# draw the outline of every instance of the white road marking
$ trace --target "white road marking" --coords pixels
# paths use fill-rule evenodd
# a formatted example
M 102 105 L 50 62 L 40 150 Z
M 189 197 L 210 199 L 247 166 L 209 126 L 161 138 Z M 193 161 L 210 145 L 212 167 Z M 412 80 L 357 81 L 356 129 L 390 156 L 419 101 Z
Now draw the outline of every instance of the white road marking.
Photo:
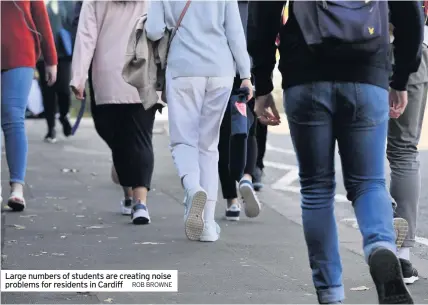
M 278 162 L 264 161 L 264 166 L 288 171 L 284 176 L 271 185 L 272 189 L 291 192 L 295 193 L 300 194 L 300 186 L 292 186 L 292 184 L 299 180 L 298 167 L 294 165 L 290 165 Z M 336 202 L 341 202 L 345 203 L 348 202 L 346 196 L 340 194 L 336 194 L 335 199 Z

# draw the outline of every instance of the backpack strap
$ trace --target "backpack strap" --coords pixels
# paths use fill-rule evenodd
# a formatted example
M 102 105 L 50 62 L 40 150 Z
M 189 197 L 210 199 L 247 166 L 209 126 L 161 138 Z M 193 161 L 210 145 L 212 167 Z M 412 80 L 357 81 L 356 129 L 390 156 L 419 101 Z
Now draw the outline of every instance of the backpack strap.
M 176 28 L 177 30 L 179 26 L 180 26 L 183 19 L 191 3 L 191 0 L 188 0 L 186 3 L 186 4 L 182 11 L 177 23 Z

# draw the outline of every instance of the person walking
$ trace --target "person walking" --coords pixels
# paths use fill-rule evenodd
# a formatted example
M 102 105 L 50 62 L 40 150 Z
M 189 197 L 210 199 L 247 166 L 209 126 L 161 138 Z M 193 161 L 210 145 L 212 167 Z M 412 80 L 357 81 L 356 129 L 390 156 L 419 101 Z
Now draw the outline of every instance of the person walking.
M 256 166 L 257 152 L 257 142 L 256 138 L 257 120 L 254 111 L 254 98 L 249 101 L 246 106 L 246 115 L 247 127 L 250 126 L 247 135 L 240 134 L 236 135 L 232 135 L 232 109 L 235 105 L 231 97 L 221 124 L 219 143 L 218 147 L 219 155 L 218 170 L 223 197 L 227 202 L 225 216 L 227 220 L 236 221 L 240 220 L 241 205 L 238 199 L 236 183 L 239 182 L 239 191 L 242 197 L 246 216 L 252 218 L 258 216 L 261 210 L 261 204 L 255 192 L 253 184 L 253 173 Z M 238 5 L 241 19 L 244 29 L 244 34 L 246 31 L 248 12 L 248 1 L 238 1 Z M 233 85 L 232 95 L 238 92 L 241 84 L 239 74 L 235 78 Z
M 24 195 L 24 189 L 28 146 L 25 128 L 25 114 L 37 60 L 43 55 L 45 70 L 45 80 L 50 87 L 56 83 L 57 65 L 57 56 L 53 37 L 44 1 L 27 1 L 1 1 L 1 76 L 2 80 L 1 89 L 1 124 L 5 139 L 6 157 L 9 169 L 11 192 L 7 205 L 14 211 L 22 211 L 26 206 Z
M 271 124 L 280 119 L 275 104 L 269 102 L 268 98 L 273 88 L 271 77 L 276 61 L 275 36 L 280 33 L 280 57 L 279 68 L 282 74 L 282 85 L 284 89 L 284 104 L 294 148 L 298 160 L 301 190 L 303 230 L 308 249 L 312 275 L 319 303 L 324 304 L 342 303 L 345 297 L 336 221 L 334 216 L 335 172 L 334 162 L 336 140 L 339 147 L 343 173 L 348 200 L 352 202 L 363 240 L 364 254 L 377 290 L 379 303 L 394 303 L 411 304 L 413 300 L 404 282 L 400 262 L 396 254 L 395 235 L 393 224 L 393 210 L 385 179 L 385 151 L 388 128 L 389 111 L 402 112 L 407 102 L 407 85 L 410 74 L 419 68 L 423 26 L 422 12 L 418 1 L 398 1 L 335 2 L 331 4 L 327 1 L 290 1 L 288 21 L 283 27 L 279 24 L 283 1 L 267 2 L 250 2 L 248 36 L 248 48 L 253 61 L 253 70 L 257 94 L 255 111 L 263 123 Z M 395 64 L 391 81 L 390 74 L 388 19 L 389 13 L 391 22 L 395 27 L 394 53 Z M 317 23 L 307 22 L 313 19 L 313 13 L 317 14 L 320 30 Z
M 421 63 L 417 72 L 411 74 L 409 78 L 407 89 L 408 95 L 408 103 L 403 112 L 398 112 L 394 109 L 391 109 L 390 114 L 391 118 L 389 122 L 387 148 L 387 156 L 390 164 L 391 174 L 390 193 L 396 203 L 395 217 L 406 219 L 408 226 L 407 234 L 397 241 L 397 246 L 399 247 L 398 254 L 402 268 L 405 284 L 412 284 L 419 279 L 418 271 L 413 267 L 410 257 L 410 250 L 414 247 L 416 235 L 418 206 L 420 198 L 421 186 L 421 181 L 420 164 L 418 146 L 420 138 L 426 105 L 428 88 L 428 26 L 426 20 L 428 7 L 426 7 L 425 12 L 424 39 L 422 47 L 422 52 Z M 428 1 L 424 1 L 426 5 Z
M 228 103 L 237 69 L 239 73 L 242 87 L 248 88 L 249 92 L 248 100 L 252 98 L 252 85 L 250 79 L 250 59 L 246 49 L 246 42 L 237 1 L 164 1 L 152 2 L 148 13 L 146 25 L 147 37 L 154 42 L 162 38 L 166 30 L 174 30 L 181 15 L 183 17 L 170 46 L 168 57 L 166 76 L 166 94 L 168 106 L 170 145 L 175 165 L 185 191 L 185 234 L 191 240 L 213 242 L 219 238 L 220 228 L 214 219 L 218 190 L 218 148 L 220 126 Z
M 100 128 L 98 126 L 97 122 L 100 122 L 96 118 L 97 113 L 97 109 L 95 100 L 95 96 L 92 79 L 92 61 L 88 71 L 88 85 L 90 102 L 90 106 L 91 116 L 93 120 L 95 129 L 98 135 L 101 136 Z M 82 9 L 83 1 L 76 1 L 74 9 L 74 17 L 72 23 L 72 31 L 73 49 L 75 43 L 81 10 Z M 112 180 L 115 184 L 120 185 L 114 165 L 112 163 L 111 170 L 111 176 Z M 128 197 L 132 197 L 132 190 L 127 190 Z M 86 95 L 86 89 L 84 93 Z
M 262 179 L 264 175 L 264 159 L 266 151 L 268 128 L 268 126 L 261 123 L 258 118 L 257 130 L 256 131 L 258 152 L 257 157 L 256 166 L 253 173 L 253 183 L 255 191 L 260 191 L 264 186 Z M 281 21 L 283 26 L 287 22 L 288 16 L 288 0 L 283 7 Z M 279 33 L 275 42 L 276 46 L 279 47 L 280 42 Z M 269 101 L 270 104 L 274 101 Z
M 90 101 L 90 105 L 91 115 L 94 121 L 95 128 L 98 134 L 100 135 L 99 129 L 97 124 L 95 123 L 99 121 L 95 119 L 96 115 L 96 108 L 95 95 L 93 87 L 92 76 L 92 61 L 88 71 L 88 82 Z M 83 1 L 76 1 L 74 11 L 74 17 L 72 23 L 72 29 L 73 47 L 74 47 L 80 16 L 81 11 L 83 3 Z
M 236 106 L 229 104 L 226 109 L 225 114 L 220 129 L 220 135 L 218 147 L 219 155 L 218 170 L 223 197 L 227 202 L 225 216 L 227 220 L 236 221 L 240 220 L 241 205 L 238 199 L 237 182 L 239 183 L 239 192 L 242 198 L 246 216 L 252 218 L 256 217 L 260 214 L 261 208 L 261 204 L 254 189 L 252 174 L 256 165 L 257 153 L 256 127 L 257 123 L 255 118 L 254 109 L 254 98 L 246 104 L 247 119 L 247 123 L 250 127 L 247 135 L 232 135 L 232 113 L 231 108 Z M 234 83 L 233 91 L 239 90 L 240 82 L 239 78 Z M 250 115 L 254 118 L 252 121 Z
M 48 131 L 44 139 L 50 143 L 55 143 L 57 140 L 56 136 L 55 123 L 57 111 L 57 105 L 59 110 L 59 120 L 62 124 L 64 137 L 70 137 L 72 128 L 68 118 L 71 101 L 71 94 L 69 85 L 71 76 L 71 50 L 72 44 L 71 31 L 74 8 L 74 1 L 54 0 L 48 0 L 46 4 L 58 56 L 58 63 L 57 82 L 52 86 L 48 86 L 45 77 L 46 73 L 44 64 L 41 60 L 37 64 L 37 69 L 39 72 L 39 81 L 42 92 L 44 109 L 44 114 L 47 124 Z
M 137 89 L 126 83 L 122 76 L 122 70 L 125 63 L 125 54 L 129 36 L 123 33 L 131 33 L 134 25 L 130 20 L 136 20 L 147 11 L 146 2 L 142 1 L 84 1 L 82 5 L 75 42 L 72 64 L 72 74 L 71 87 L 77 99 L 83 99 L 84 91 L 89 68 L 92 61 L 92 76 L 97 115 L 93 117 L 97 130 L 112 152 L 113 162 L 120 184 L 123 188 L 124 198 L 121 202 L 121 212 L 125 215 L 131 215 L 133 224 L 147 224 L 151 222 L 147 206 L 147 195 L 150 189 L 154 163 L 152 136 L 156 107 L 145 110 L 140 99 Z

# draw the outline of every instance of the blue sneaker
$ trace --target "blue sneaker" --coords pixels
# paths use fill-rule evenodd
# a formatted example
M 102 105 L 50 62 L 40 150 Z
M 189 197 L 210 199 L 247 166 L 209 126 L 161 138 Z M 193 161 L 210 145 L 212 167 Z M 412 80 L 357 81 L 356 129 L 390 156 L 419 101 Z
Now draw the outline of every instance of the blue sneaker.
M 131 216 L 133 224 L 138 225 L 142 225 L 151 223 L 149 214 L 146 205 L 145 205 L 140 202 L 139 202 L 132 207 L 132 212 Z
M 226 218 L 226 220 L 233 221 L 239 221 L 241 209 L 239 205 L 240 204 L 234 203 L 227 207 L 225 214 Z
M 242 179 L 239 183 L 239 190 L 244 202 L 245 212 L 246 216 L 250 218 L 252 218 L 257 217 L 260 213 L 261 209 L 261 205 L 254 190 L 252 182 L 248 180 Z

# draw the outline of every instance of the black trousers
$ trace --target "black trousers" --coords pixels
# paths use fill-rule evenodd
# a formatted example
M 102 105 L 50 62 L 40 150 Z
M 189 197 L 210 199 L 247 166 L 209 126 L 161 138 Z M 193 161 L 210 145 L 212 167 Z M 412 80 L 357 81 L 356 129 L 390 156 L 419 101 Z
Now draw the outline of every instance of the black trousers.
M 236 136 L 231 136 L 231 113 L 230 106 L 228 105 L 221 125 L 219 143 L 218 147 L 219 153 L 219 161 L 218 166 L 220 182 L 224 199 L 233 199 L 238 197 L 237 193 L 236 182 L 242 178 L 242 173 L 247 174 L 252 174 L 256 165 L 257 152 L 256 128 L 257 122 L 256 118 L 250 128 L 248 137 Z M 252 100 L 248 103 L 248 107 L 255 117 L 254 108 L 254 100 Z M 244 149 L 245 142 L 246 142 L 246 153 Z M 242 153 L 246 154 L 246 159 Z
M 111 104 L 95 106 L 96 114 L 94 121 L 100 135 L 110 148 L 112 152 L 113 161 L 121 186 L 134 188 L 139 187 L 143 187 L 150 188 L 154 165 L 154 158 L 152 140 L 153 131 L 156 109 L 153 108 L 146 111 L 141 104 Z
M 57 111 L 57 104 L 61 121 L 68 115 L 70 107 L 71 99 L 70 83 L 71 79 L 71 59 L 67 58 L 59 59 L 57 70 L 57 82 L 51 87 L 47 85 L 45 66 L 44 62 L 38 62 L 37 67 L 39 74 L 39 81 L 43 98 L 44 112 L 49 131 L 55 128 L 55 118 Z
M 90 103 L 91 115 L 93 119 L 95 128 L 97 133 L 101 136 L 99 128 L 97 124 L 98 120 L 96 120 L 97 110 L 93 85 L 92 76 L 92 62 L 91 64 L 88 73 L 88 79 Z
M 263 170 L 264 169 L 264 165 L 263 161 L 265 154 L 266 150 L 266 146 L 268 129 L 267 125 L 262 124 L 259 122 L 257 122 L 257 128 L 256 133 L 257 141 L 258 153 L 256 165 L 259 168 Z

